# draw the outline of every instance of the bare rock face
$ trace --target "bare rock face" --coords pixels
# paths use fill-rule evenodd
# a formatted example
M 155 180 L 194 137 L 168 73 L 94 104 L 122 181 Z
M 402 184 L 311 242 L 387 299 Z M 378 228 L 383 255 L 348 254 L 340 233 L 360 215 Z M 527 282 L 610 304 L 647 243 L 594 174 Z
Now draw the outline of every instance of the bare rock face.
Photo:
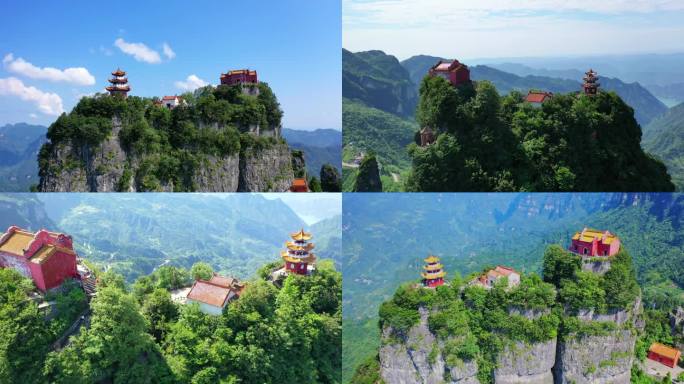
M 238 190 L 239 174 L 239 157 L 237 154 L 221 158 L 213 156 L 206 156 L 195 171 L 192 180 L 197 189 L 206 192 L 234 192 Z
M 570 383 L 585 384 L 622 383 L 626 384 L 630 382 L 631 370 L 634 358 L 634 348 L 636 337 L 630 330 L 617 330 L 606 336 L 588 336 L 577 338 L 572 338 L 558 344 L 558 352 L 555 370 L 556 382 L 562 384 Z
M 675 340 L 675 346 L 680 350 L 684 349 L 684 308 L 678 306 L 670 315 L 670 319 L 671 331 L 673 336 Z
M 112 192 L 122 190 L 135 193 L 142 180 L 136 179 L 136 172 L 145 158 L 125 151 L 121 146 L 119 136 L 122 126 L 121 120 L 116 116 L 112 120 L 112 132 L 103 142 L 96 146 L 83 145 L 78 147 L 70 143 L 60 143 L 52 148 L 46 165 L 41 166 L 39 190 L 45 192 Z M 193 170 L 188 170 L 185 183 L 191 184 L 192 190 L 207 192 L 264 191 L 287 191 L 292 183 L 293 175 L 290 152 L 286 143 L 279 143 L 272 147 L 259 151 L 247 148 L 241 155 L 236 154 L 220 157 L 201 154 L 199 163 Z M 163 191 L 169 192 L 174 190 L 174 185 L 170 182 L 161 182 L 157 188 Z
M 255 192 L 260 191 L 279 192 L 283 192 L 288 190 L 292 184 L 294 176 L 292 166 L 290 151 L 286 144 L 280 143 L 270 148 L 260 150 L 248 149 L 240 155 L 239 168 L 239 176 L 238 191 L 243 192 Z
M 506 346 L 502 352 L 498 354 L 497 363 L 497 367 L 494 372 L 494 376 L 496 384 L 512 384 L 516 383 L 539 384 L 554 384 L 552 369 L 555 363 L 556 351 L 556 340 L 555 338 L 546 342 L 539 343 L 527 344 L 520 342 L 516 342 L 511 345 Z
M 477 377 L 477 363 L 473 361 L 460 363 L 453 366 L 447 366 L 441 353 L 441 346 L 429 329 L 428 324 L 429 310 L 420 308 L 420 322 L 409 330 L 406 335 L 398 335 L 388 326 L 383 331 L 383 344 L 379 352 L 381 377 L 388 384 L 437 384 L 444 383 L 479 384 Z
M 585 260 L 582 260 L 582 267 L 581 265 L 583 271 L 591 272 L 600 276 L 604 275 L 611 268 L 612 262 L 608 260 L 594 260 L 589 259 Z

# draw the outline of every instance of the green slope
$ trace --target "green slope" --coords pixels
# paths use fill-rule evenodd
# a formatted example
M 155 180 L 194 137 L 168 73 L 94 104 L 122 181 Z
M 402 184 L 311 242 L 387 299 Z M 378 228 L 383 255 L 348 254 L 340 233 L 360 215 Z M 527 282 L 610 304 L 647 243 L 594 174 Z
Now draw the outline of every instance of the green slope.
M 663 160 L 672 176 L 673 180 L 679 191 L 684 190 L 684 102 L 672 108 L 665 114 L 661 117 L 652 121 L 649 125 L 644 128 L 644 136 L 642 142 L 643 147 Z

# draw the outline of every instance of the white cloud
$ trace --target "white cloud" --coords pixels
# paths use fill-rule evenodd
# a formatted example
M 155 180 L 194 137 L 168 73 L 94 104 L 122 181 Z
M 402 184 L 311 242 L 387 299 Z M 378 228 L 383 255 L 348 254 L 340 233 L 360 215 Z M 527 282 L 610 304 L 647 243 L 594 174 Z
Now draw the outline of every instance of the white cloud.
M 192 74 L 187 77 L 185 81 L 176 81 L 175 86 L 180 89 L 188 91 L 191 91 L 201 87 L 208 85 L 208 83 L 200 78 L 194 74 Z
M 29 117 L 33 119 L 37 119 L 38 117 L 38 115 L 34 113 L 30 113 L 29 116 Z
M 99 51 L 105 55 L 106 56 L 112 56 L 114 52 L 112 50 L 101 45 L 99 47 Z
M 161 58 L 158 52 L 150 48 L 142 43 L 130 43 L 125 41 L 121 38 L 115 39 L 114 45 L 119 48 L 123 52 L 133 56 L 137 61 L 141 61 L 153 64 L 159 63 L 161 62 Z
M 78 85 L 91 85 L 95 84 L 95 78 L 89 73 L 87 69 L 82 67 L 68 68 L 61 70 L 56 68 L 48 67 L 41 68 L 36 66 L 31 63 L 26 61 L 22 58 L 14 58 L 13 54 L 9 53 L 4 57 L 3 62 L 6 69 L 10 72 L 34 79 L 46 80 L 54 82 L 66 82 Z
M 169 45 L 165 42 L 164 44 L 163 42 L 163 53 L 169 60 L 175 58 L 176 56 L 175 52 L 173 51 Z
M 27 86 L 20 80 L 14 77 L 10 77 L 8 78 L 0 78 L 0 95 L 16 96 L 25 101 L 29 101 L 35 103 L 38 107 L 41 113 L 49 115 L 59 115 L 64 111 L 61 97 L 54 93 L 44 92 L 32 86 Z

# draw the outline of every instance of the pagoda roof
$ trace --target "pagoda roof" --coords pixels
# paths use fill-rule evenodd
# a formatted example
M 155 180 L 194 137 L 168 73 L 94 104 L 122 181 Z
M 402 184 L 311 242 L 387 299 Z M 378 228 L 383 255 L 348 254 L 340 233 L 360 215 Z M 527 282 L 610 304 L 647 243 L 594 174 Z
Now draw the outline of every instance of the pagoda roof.
M 119 68 L 116 68 L 118 69 L 110 73 L 114 76 L 123 76 L 127 73 Z
M 603 243 L 609 245 L 615 241 L 618 237 L 610 232 L 608 231 L 602 231 L 588 228 L 584 228 L 581 232 L 576 232 L 572 238 L 573 240 L 577 240 L 581 242 L 592 242 L 595 240 Z
M 652 352 L 664 357 L 677 361 L 682 353 L 678 350 L 660 343 L 654 343 L 649 347 L 649 352 Z
M 438 264 L 425 265 L 424 264 L 423 269 L 427 271 L 441 270 L 443 267 L 444 266 L 440 263 L 436 263 Z
M 238 69 L 240 70 L 231 70 L 226 73 L 226 75 L 238 75 L 242 74 L 251 75 L 255 75 L 257 74 L 256 70 L 242 69 Z
M 108 82 L 113 83 L 127 83 L 128 81 L 128 79 L 126 78 L 115 78 L 117 77 L 109 79 L 108 78 Z
M 311 263 L 315 262 L 316 258 L 316 257 L 313 253 L 309 253 L 306 255 L 301 256 L 303 257 L 298 257 L 291 255 L 286 251 L 281 251 L 281 256 L 286 262 L 293 263 Z
M 431 71 L 440 72 L 448 72 L 455 71 L 462 67 L 467 67 L 461 63 L 457 60 L 441 60 L 431 68 Z
M 429 255 L 428 257 L 424 259 L 424 262 L 429 263 L 436 263 L 440 261 L 440 258 L 436 256 L 432 255 Z
M 172 100 L 179 99 L 180 101 L 181 97 L 179 96 L 173 95 L 175 96 L 163 96 L 161 100 Z
M 234 286 L 239 284 L 238 280 L 235 278 L 231 277 L 227 277 L 216 274 L 214 274 L 209 281 L 211 283 L 220 286 L 228 288 L 234 287 Z
M 125 87 L 107 86 L 105 89 L 108 91 L 130 91 L 130 88 L 127 84 Z
M 438 271 L 440 272 L 432 273 L 426 272 L 422 272 L 421 275 L 424 279 L 431 279 L 442 278 L 447 274 L 443 271 Z
M 289 241 L 287 242 L 286 243 L 286 247 L 291 250 L 296 251 L 309 251 L 313 249 L 314 249 L 315 245 L 312 243 L 307 243 L 306 246 L 297 245 L 296 243 Z
M 291 238 L 296 241 L 309 240 L 313 237 L 312 236 L 311 233 L 304 232 L 303 227 L 300 231 L 293 233 L 290 234 Z

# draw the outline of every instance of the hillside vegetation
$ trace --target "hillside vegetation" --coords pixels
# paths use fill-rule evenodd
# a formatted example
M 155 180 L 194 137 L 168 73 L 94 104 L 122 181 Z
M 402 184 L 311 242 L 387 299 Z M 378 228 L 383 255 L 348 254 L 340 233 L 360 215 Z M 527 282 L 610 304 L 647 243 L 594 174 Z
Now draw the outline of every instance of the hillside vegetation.
M 32 283 L 11 270 L 0 270 L 0 332 L 4 342 L 0 344 L 0 382 L 94 383 L 290 383 L 337 383 L 341 382 L 339 362 L 341 357 L 341 276 L 328 261 L 321 261 L 316 273 L 308 277 L 290 275 L 278 286 L 264 279 L 275 264 L 265 265 L 256 278 L 249 281 L 243 294 L 226 308 L 221 316 L 210 316 L 201 312 L 197 304 L 180 305 L 172 300 L 169 291 L 191 283 L 191 272 L 167 266 L 139 279 L 132 286 L 126 286 L 121 276 L 109 272 L 99 273 L 98 294 L 90 303 L 91 314 L 89 325 L 71 338 L 69 345 L 60 350 L 50 351 L 50 344 L 60 332 L 63 317 L 72 319 L 79 307 L 74 305 L 64 307 L 59 318 L 46 322 L 34 302 L 26 298 Z M 84 294 L 79 288 L 57 299 L 84 304 Z M 193 268 L 194 274 L 206 268 Z
M 678 191 L 684 191 L 684 102 L 670 109 L 666 114 L 650 123 L 644 130 L 644 135 L 642 143 L 645 149 L 657 156 L 666 164 L 676 186 Z
M 633 110 L 613 92 L 601 92 L 595 97 L 573 94 L 557 95 L 537 109 L 524 102 L 522 95 L 515 91 L 502 98 L 494 86 L 486 81 L 477 82 L 477 87 L 467 84 L 455 88 L 442 78 L 425 77 L 421 86 L 417 118 L 420 126 L 435 127 L 439 133 L 436 144 L 423 148 L 416 145 L 408 149 L 413 161 L 413 169 L 406 186 L 410 191 L 498 191 L 517 190 L 542 191 L 672 191 L 674 187 L 664 165 L 644 152 L 640 147 L 641 130 L 633 115 Z

